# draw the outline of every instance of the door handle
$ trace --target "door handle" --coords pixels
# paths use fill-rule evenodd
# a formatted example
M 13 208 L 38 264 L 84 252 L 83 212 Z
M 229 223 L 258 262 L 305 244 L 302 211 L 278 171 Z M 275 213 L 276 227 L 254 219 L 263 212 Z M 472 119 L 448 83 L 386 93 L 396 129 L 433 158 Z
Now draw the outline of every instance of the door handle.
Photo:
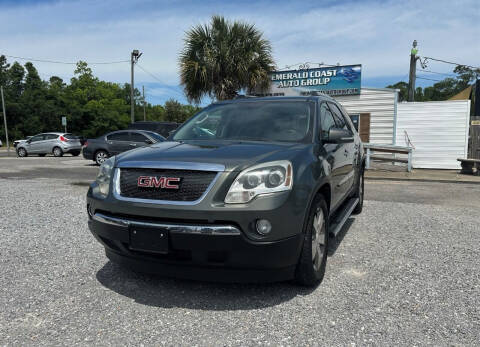
M 134 143 L 130 143 L 130 146 L 138 146 Z

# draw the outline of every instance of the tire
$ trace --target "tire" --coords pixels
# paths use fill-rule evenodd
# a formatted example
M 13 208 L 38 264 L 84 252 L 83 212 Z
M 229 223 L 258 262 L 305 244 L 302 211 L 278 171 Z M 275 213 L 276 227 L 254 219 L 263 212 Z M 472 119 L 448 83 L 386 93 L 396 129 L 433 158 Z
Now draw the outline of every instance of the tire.
M 44 153 L 40 154 L 37 155 L 40 157 L 44 157 L 47 155 Z
M 301 255 L 297 267 L 295 275 L 295 280 L 298 284 L 312 287 L 318 285 L 323 279 L 325 272 L 327 260 L 329 233 L 329 221 L 328 208 L 323 195 L 318 195 L 313 202 L 307 219 L 303 245 Z
M 364 195 L 364 169 L 362 168 L 359 175 L 357 182 L 357 187 L 354 196 L 355 198 L 359 198 L 359 201 L 355 208 L 352 212 L 352 214 L 357 215 L 361 213 L 363 209 Z
M 52 151 L 53 155 L 56 157 L 61 157 L 63 156 L 63 152 L 61 148 L 59 147 L 54 147 Z
M 70 155 L 74 156 L 78 156 L 80 153 L 80 151 L 75 151 L 70 153 L 72 154 Z
M 108 153 L 106 151 L 102 150 L 97 150 L 99 151 L 95 152 L 94 159 L 97 164 L 97 165 L 101 165 L 108 157 Z
M 17 153 L 18 157 L 27 157 L 28 155 L 27 151 L 23 148 L 22 147 L 17 149 Z

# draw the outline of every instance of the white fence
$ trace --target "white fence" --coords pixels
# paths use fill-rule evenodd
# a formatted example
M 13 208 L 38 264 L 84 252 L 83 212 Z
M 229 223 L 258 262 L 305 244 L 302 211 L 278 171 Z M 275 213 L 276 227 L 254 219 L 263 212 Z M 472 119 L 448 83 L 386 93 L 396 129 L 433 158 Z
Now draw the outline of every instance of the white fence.
M 468 137 L 470 104 L 469 100 L 458 100 L 453 101 L 423 102 L 409 102 L 399 103 L 397 107 L 396 146 L 414 146 L 412 162 L 413 168 L 456 169 L 461 168 L 457 158 L 466 158 L 468 149 Z

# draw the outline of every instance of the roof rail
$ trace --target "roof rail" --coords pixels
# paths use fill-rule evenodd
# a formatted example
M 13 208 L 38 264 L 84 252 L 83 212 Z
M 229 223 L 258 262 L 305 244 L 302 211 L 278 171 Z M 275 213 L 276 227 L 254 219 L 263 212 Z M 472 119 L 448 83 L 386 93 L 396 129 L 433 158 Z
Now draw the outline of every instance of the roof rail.
M 330 97 L 329 95 L 323 92 L 314 90 L 315 91 L 302 91 L 299 93 L 303 96 L 325 96 Z

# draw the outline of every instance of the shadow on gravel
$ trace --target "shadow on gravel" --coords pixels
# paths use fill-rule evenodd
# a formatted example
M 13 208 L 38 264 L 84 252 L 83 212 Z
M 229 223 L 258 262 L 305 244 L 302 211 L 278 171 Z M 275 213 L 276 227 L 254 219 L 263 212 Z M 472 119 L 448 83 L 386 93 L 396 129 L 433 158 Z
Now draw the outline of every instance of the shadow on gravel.
M 104 286 L 119 294 L 132 299 L 137 303 L 150 306 L 166 308 L 180 307 L 181 308 L 219 311 L 228 310 L 249 310 L 274 306 L 290 300 L 299 295 L 308 295 L 316 289 L 301 287 L 289 282 L 266 284 L 233 284 L 202 282 L 172 279 L 151 275 L 136 273 L 121 267 L 109 261 L 96 274 L 98 281 Z

